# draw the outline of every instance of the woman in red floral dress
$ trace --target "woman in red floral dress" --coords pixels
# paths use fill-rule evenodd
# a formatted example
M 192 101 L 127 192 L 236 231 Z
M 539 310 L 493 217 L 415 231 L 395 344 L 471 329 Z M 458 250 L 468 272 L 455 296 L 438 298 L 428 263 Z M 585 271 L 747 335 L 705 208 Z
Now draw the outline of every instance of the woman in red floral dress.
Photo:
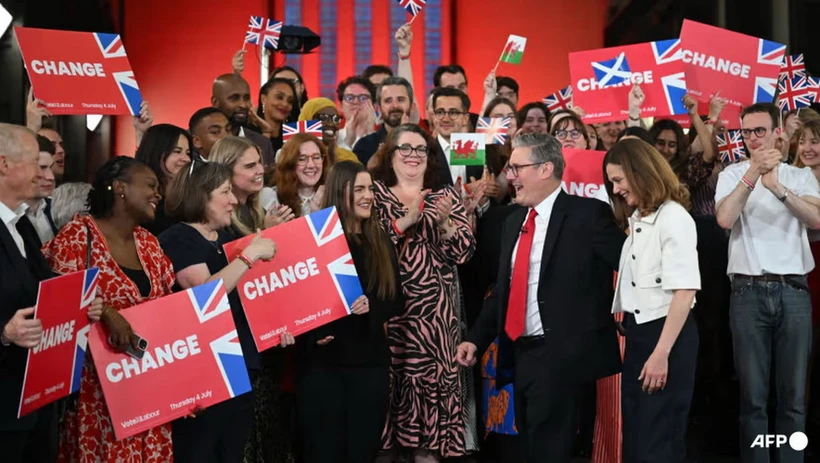
M 122 156 L 110 159 L 97 173 L 93 187 L 89 194 L 90 216 L 81 217 L 67 224 L 43 251 L 52 269 L 61 275 L 91 267 L 100 268 L 100 293 L 105 305 L 102 320 L 114 348 L 121 351 L 134 340 L 130 325 L 117 311 L 170 294 L 174 279 L 172 265 L 162 251 L 156 238 L 138 225 L 153 220 L 157 203 L 161 197 L 158 191 L 159 183 L 153 171 L 141 161 Z M 116 440 L 97 373 L 90 354 L 86 356 L 77 403 L 66 412 L 60 435 L 60 462 L 169 462 L 173 460 L 170 424 L 157 427 L 138 435 L 121 440 Z M 88 243 L 92 252 L 87 256 Z

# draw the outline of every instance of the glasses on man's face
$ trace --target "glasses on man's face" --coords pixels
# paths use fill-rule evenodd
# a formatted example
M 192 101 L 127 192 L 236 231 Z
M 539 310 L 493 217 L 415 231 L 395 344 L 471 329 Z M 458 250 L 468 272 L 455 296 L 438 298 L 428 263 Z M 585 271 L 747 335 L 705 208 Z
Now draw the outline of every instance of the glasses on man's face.
M 546 163 L 544 162 L 536 162 L 538 163 L 533 163 L 521 165 L 512 164 L 508 163 L 504 168 L 514 177 L 518 177 L 520 169 L 528 167 L 536 166 Z
M 565 130 L 555 130 L 555 137 L 559 139 L 566 139 L 568 135 L 573 140 L 580 138 L 582 134 L 579 130 L 575 129 L 569 131 Z
M 357 95 L 351 94 L 343 95 L 343 101 L 347 103 L 352 103 L 357 102 L 361 104 L 365 103 L 371 99 L 370 95 L 366 94 L 361 94 Z
M 300 155 L 297 160 L 297 165 L 302 166 L 306 166 L 310 161 L 314 164 L 321 164 L 324 158 L 324 156 L 320 154 L 316 154 L 312 155 Z
M 743 139 L 747 139 L 751 138 L 751 134 L 754 133 L 756 137 L 761 138 L 765 136 L 769 129 L 765 127 L 756 127 L 751 129 L 741 129 L 741 134 Z
M 455 109 L 448 110 L 446 111 L 442 109 L 434 110 L 434 114 L 437 119 L 442 119 L 446 116 L 449 116 L 452 120 L 466 113 Z
M 342 119 L 340 115 L 334 114 L 317 114 L 316 116 L 318 119 L 324 123 L 329 121 L 335 124 L 339 124 L 340 123 Z
M 410 156 L 414 151 L 419 158 L 426 158 L 428 154 L 428 147 L 425 145 L 420 145 L 414 147 L 408 144 L 404 144 L 397 147 L 396 149 L 402 156 L 406 158 Z

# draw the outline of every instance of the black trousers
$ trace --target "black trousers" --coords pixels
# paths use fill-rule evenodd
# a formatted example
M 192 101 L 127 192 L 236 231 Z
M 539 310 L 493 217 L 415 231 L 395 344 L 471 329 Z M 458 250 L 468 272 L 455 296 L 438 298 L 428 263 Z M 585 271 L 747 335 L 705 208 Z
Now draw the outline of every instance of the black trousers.
M 577 428 L 576 413 L 578 398 L 578 388 L 563 375 L 547 370 L 548 360 L 551 354 L 543 344 L 543 339 L 528 339 L 524 337 L 519 339 L 514 343 L 515 359 L 514 392 L 516 423 L 521 439 L 525 461 L 558 463 L 569 462 L 572 458 Z
M 638 380 L 644 365 L 655 348 L 666 320 L 663 318 L 639 325 L 635 323 L 634 316 L 627 314 L 624 319 L 626 334 L 626 345 L 621 387 L 623 427 L 623 463 L 674 463 L 684 461 L 686 452 L 686 435 L 690 405 L 693 395 L 699 338 L 693 315 L 689 315 L 669 355 L 667 383 L 664 389 L 650 394 L 642 391 L 643 381 Z
M 252 391 L 205 409 L 197 418 L 178 419 L 172 423 L 174 460 L 178 463 L 225 463 L 242 462 L 244 458 L 244 449 L 252 428 L 254 416 L 254 392 Z
M 387 368 L 354 368 L 308 367 L 298 375 L 297 415 L 304 444 L 304 462 L 309 463 L 349 463 L 374 462 L 381 448 L 381 438 L 386 418 L 389 395 L 389 376 Z
M 58 449 L 58 427 L 57 408 L 56 404 L 52 403 L 34 412 L 24 420 L 35 419 L 34 427 L 27 431 L 0 431 L 0 461 L 7 463 L 26 463 L 57 462 Z

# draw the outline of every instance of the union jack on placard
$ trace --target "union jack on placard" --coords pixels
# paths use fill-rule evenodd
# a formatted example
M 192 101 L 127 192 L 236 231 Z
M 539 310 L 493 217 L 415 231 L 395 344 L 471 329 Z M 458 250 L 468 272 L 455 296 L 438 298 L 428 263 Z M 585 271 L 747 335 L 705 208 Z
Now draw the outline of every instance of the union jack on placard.
M 501 118 L 479 117 L 476 127 L 476 133 L 482 133 L 486 134 L 486 140 L 485 144 L 504 144 L 507 140 L 511 119 L 510 117 Z
M 88 335 L 91 326 L 87 326 L 77 331 L 75 346 L 74 364 L 72 371 L 72 379 L 70 391 L 73 393 L 79 391 L 86 352 L 87 351 Z M 90 305 L 96 297 L 99 281 L 99 268 L 94 267 L 85 270 L 80 310 L 87 310 Z
M 667 75 L 662 75 L 660 78 L 664 91 L 667 106 L 671 114 L 686 114 L 686 109 L 683 103 L 683 99 L 687 92 L 685 77 L 684 72 L 679 72 Z M 667 64 L 682 60 L 681 39 L 671 39 L 651 42 L 651 46 L 656 64 L 659 65 Z
M 782 112 L 790 111 L 798 108 L 810 106 L 815 97 L 810 88 L 807 76 L 801 76 L 794 79 L 782 79 L 778 85 L 779 95 L 778 103 L 779 107 Z
M 786 55 L 780 71 L 780 79 L 786 78 L 793 79 L 797 77 L 806 75 L 806 69 L 804 59 L 804 55 L 802 54 Z
M 257 16 L 251 16 L 245 38 L 245 43 L 250 43 L 256 45 L 262 44 L 263 46 L 274 50 L 278 48 L 278 41 L 280 37 L 282 29 L 282 22 Z
M 351 255 L 349 251 L 335 258 L 327 267 L 328 271 L 332 277 L 335 286 L 341 299 L 344 303 L 346 310 L 350 313 L 352 304 L 363 292 Z M 307 215 L 307 223 L 317 246 L 317 253 L 321 252 L 326 244 L 339 240 L 346 240 L 340 219 L 335 207 L 330 207 Z
M 419 14 L 422 9 L 426 3 L 427 0 L 397 0 L 400 6 L 406 10 L 414 17 Z
M 323 128 L 321 120 L 312 120 L 308 121 L 300 121 L 283 124 L 283 140 L 286 141 L 295 134 L 300 133 L 310 133 L 321 139 L 323 135 Z
M 142 101 L 142 97 L 133 72 L 127 58 L 126 52 L 120 36 L 117 34 L 103 33 L 94 33 L 95 40 L 101 52 L 102 58 L 106 60 L 105 64 L 105 68 L 113 77 L 132 115 L 138 115 Z
M 228 391 L 230 397 L 235 397 L 251 390 L 250 380 L 248 375 L 243 353 L 237 331 L 234 330 L 227 333 L 223 336 L 211 342 L 210 346 L 218 367 Z
M 758 39 L 759 43 L 757 57 L 757 64 L 777 66 L 782 66 L 785 55 L 786 46 L 782 44 L 762 39 Z M 778 84 L 778 79 L 765 77 L 755 76 L 755 82 L 754 103 L 765 102 L 773 102 Z
M 543 102 L 551 112 L 563 109 L 568 110 L 572 109 L 572 85 L 570 85 L 550 95 L 546 96 L 543 100 Z
M 745 147 L 742 139 L 741 130 L 728 130 L 727 132 L 717 135 L 717 139 L 720 159 L 724 165 L 732 164 L 743 160 L 747 157 Z
M 213 281 L 191 288 L 187 291 L 194 309 L 200 322 L 203 323 L 230 310 L 230 306 L 225 289 L 221 279 Z

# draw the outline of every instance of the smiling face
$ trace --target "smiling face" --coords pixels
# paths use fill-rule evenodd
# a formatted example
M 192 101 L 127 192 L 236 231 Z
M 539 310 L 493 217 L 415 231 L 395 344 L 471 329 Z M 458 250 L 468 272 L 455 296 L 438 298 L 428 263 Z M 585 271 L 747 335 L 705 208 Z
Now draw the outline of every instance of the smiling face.
M 678 141 L 674 131 L 670 130 L 662 130 L 658 135 L 655 141 L 655 148 L 668 160 L 670 160 L 676 156 L 678 152 Z
M 559 141 L 562 145 L 563 148 L 587 149 L 587 145 L 586 140 L 583 135 L 585 128 L 583 127 L 577 127 L 573 120 L 569 120 L 562 124 L 557 124 L 556 127 L 562 127 L 554 129 L 553 134 Z
M 159 182 L 155 174 L 150 168 L 142 166 L 137 166 L 132 168 L 130 175 L 130 179 L 126 182 L 115 181 L 113 187 L 115 192 L 124 196 L 125 206 L 125 212 L 139 224 L 149 222 L 155 219 L 157 205 L 161 198 L 159 191 Z
M 54 163 L 52 170 L 54 174 L 58 179 L 63 177 L 65 165 L 65 152 L 63 144 L 63 140 L 59 133 L 52 129 L 41 129 L 38 133 L 53 142 L 55 147 L 55 153 L 53 157 Z
M 495 118 L 510 118 L 510 126 L 508 130 L 508 134 L 514 134 L 517 129 L 517 125 L 516 121 L 515 112 L 513 108 L 506 104 L 497 104 L 490 113 L 490 117 Z
M 606 167 L 607 176 L 613 187 L 613 194 L 621 196 L 627 204 L 632 207 L 638 207 L 638 199 L 631 191 L 629 183 L 624 173 L 622 166 L 610 163 Z
M 40 172 L 40 177 L 35 195 L 35 199 L 41 199 L 50 197 L 54 190 L 55 186 L 55 177 L 52 171 L 53 162 L 53 156 L 47 152 L 40 152 L 39 157 L 38 164 Z
M 401 123 L 403 117 L 409 114 L 413 103 L 410 101 L 407 89 L 404 85 L 387 85 L 380 88 L 380 100 L 379 104 L 384 124 L 390 127 L 398 127 Z
M 39 184 L 42 176 L 39 164 L 40 155 L 39 147 L 35 138 L 28 134 L 24 134 L 21 141 L 22 145 L 19 156 L 6 156 L 0 153 L 0 170 L 2 173 L 9 192 L 15 194 L 15 198 L 20 202 L 31 200 L 36 198 Z
M 251 194 L 261 191 L 264 185 L 263 181 L 264 169 L 259 152 L 253 148 L 248 148 L 237 160 L 233 168 L 232 183 L 234 189 L 242 193 L 246 197 Z
M 351 118 L 353 113 L 362 109 L 372 98 L 371 94 L 367 88 L 360 84 L 352 83 L 344 89 L 343 95 L 341 103 L 342 111 L 346 117 Z
M 221 229 L 230 226 L 233 211 L 238 202 L 232 191 L 231 180 L 227 180 L 213 191 L 209 193 L 209 197 L 206 206 L 206 212 L 205 214 L 207 223 L 214 229 Z
M 469 118 L 465 108 L 463 107 L 461 98 L 456 96 L 438 96 L 434 102 L 434 120 L 437 133 L 448 140 L 452 133 L 459 133 L 465 131 Z
M 427 148 L 426 140 L 421 135 L 411 132 L 404 132 L 398 138 L 396 148 L 392 154 L 392 166 L 397 176 L 409 178 L 423 178 L 427 165 L 427 154 L 421 157 L 417 150 L 413 150 L 406 158 L 400 151 L 402 146 L 408 146 L 414 148 L 422 147 Z
M 328 106 L 317 111 L 313 119 L 322 119 L 322 140 L 327 147 L 336 142 L 339 128 L 338 123 L 334 122 L 334 117 L 339 115 L 336 108 Z
M 270 116 L 275 122 L 285 122 L 290 115 L 295 101 L 295 96 L 291 87 L 284 83 L 276 83 L 269 89 L 267 93 L 261 96 L 261 100 L 263 107 L 265 116 Z
M 814 168 L 820 166 L 820 138 L 813 130 L 806 129 L 798 141 L 797 153 L 803 163 L 807 167 Z
M 304 92 L 304 84 L 295 72 L 288 70 L 282 70 L 271 77 L 277 78 L 281 78 L 289 80 L 293 83 L 297 93 L 300 97 Z
M 614 121 L 612 122 L 606 122 L 598 125 L 597 127 L 598 135 L 606 150 L 610 149 L 617 141 L 617 136 L 626 126 L 625 121 Z
M 546 114 L 540 108 L 532 108 L 527 111 L 527 113 L 522 127 L 525 133 L 548 133 L 548 128 L 547 126 L 548 122 Z
M 251 104 L 251 97 L 249 84 L 243 79 L 239 78 L 227 79 L 214 87 L 216 91 L 212 99 L 213 105 L 222 111 L 230 121 L 232 126 L 237 127 L 244 126 L 248 121 Z
M 299 148 L 299 156 L 297 160 L 295 171 L 301 186 L 308 187 L 315 187 L 321 179 L 323 170 L 323 158 L 319 146 L 312 141 L 308 141 L 301 144 Z
M 534 207 L 540 203 L 548 196 L 550 188 L 548 180 L 552 176 L 553 168 L 552 163 L 540 163 L 532 158 L 532 147 L 523 146 L 513 149 L 509 162 L 510 167 L 506 172 L 506 177 L 515 192 L 515 204 L 527 207 Z M 513 170 L 517 171 L 515 176 Z
M 363 220 L 370 218 L 371 214 L 374 195 L 373 190 L 373 184 L 371 174 L 367 172 L 359 172 L 356 177 L 353 187 L 353 202 L 351 207 L 357 219 Z
M 169 179 L 175 177 L 180 170 L 191 161 L 191 151 L 187 137 L 180 135 L 176 146 L 172 152 L 167 155 L 163 164 L 164 169 L 168 175 Z

